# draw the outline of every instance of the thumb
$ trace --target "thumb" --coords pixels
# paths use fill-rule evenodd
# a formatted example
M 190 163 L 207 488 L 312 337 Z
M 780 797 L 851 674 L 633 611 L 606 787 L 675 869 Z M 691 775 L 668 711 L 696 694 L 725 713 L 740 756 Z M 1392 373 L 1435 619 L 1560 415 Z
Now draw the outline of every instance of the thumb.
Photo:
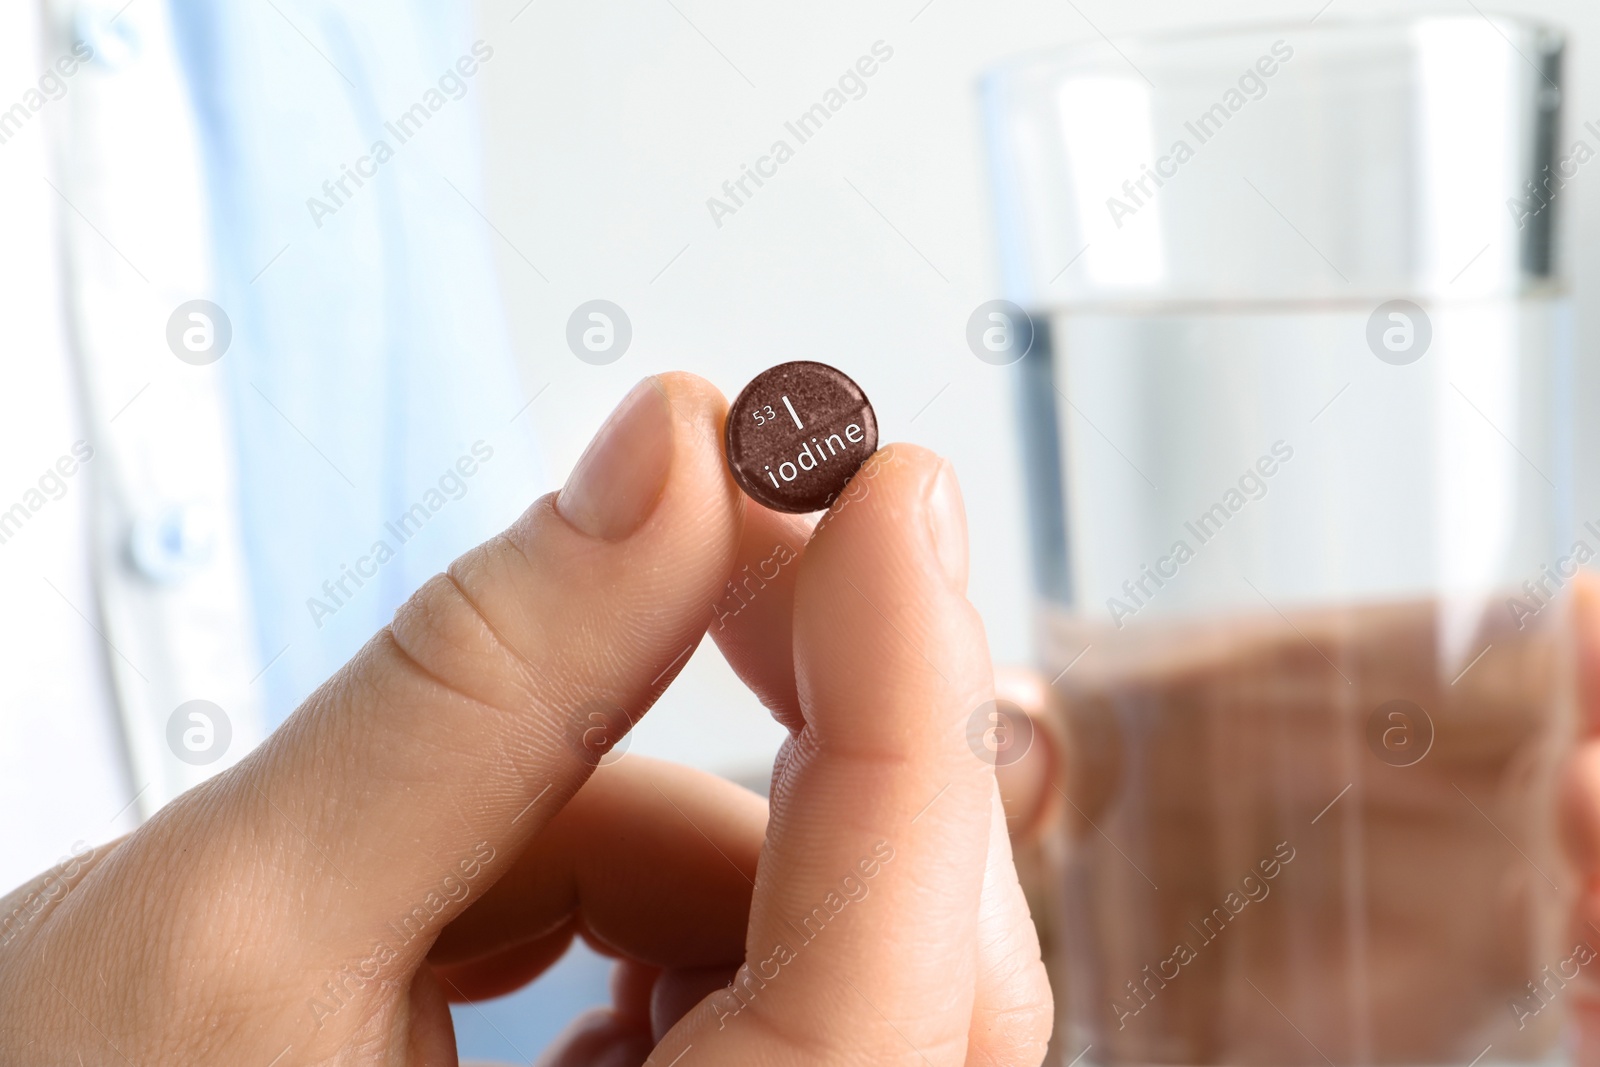
M 992 676 L 980 620 L 966 599 L 965 522 L 953 476 L 938 458 L 912 446 L 894 445 L 877 453 L 855 477 L 853 500 L 831 512 L 801 556 L 794 594 L 794 657 L 802 728 L 786 744 L 773 780 L 771 815 L 752 902 L 745 965 L 731 987 L 708 998 L 675 1027 L 654 1054 L 663 1065 L 689 1050 L 718 1062 L 869 1062 L 883 1064 L 950 1061 L 967 1049 L 977 978 L 980 907 L 993 813 L 993 769 L 967 743 L 965 724 L 992 691 Z
M 382 966 L 397 971 L 420 960 L 438 931 L 491 883 L 507 863 L 584 782 L 601 754 L 643 714 L 691 655 L 734 556 L 742 513 L 716 443 L 727 406 L 715 388 L 689 375 L 671 375 L 640 382 L 603 427 L 560 494 L 538 500 L 509 530 L 464 555 L 415 594 L 357 656 L 311 697 L 273 737 L 232 770 L 179 799 L 112 857 L 207 903 L 168 912 L 208 917 L 215 935 L 215 901 L 254 898 L 228 912 L 309 966 L 366 956 L 379 935 L 399 960 Z

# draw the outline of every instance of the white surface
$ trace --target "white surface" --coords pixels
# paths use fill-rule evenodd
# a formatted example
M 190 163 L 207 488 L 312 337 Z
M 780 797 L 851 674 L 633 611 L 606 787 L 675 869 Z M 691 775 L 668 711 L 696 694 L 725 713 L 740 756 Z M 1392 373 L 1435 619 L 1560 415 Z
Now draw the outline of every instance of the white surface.
M 126 769 L 104 669 L 101 641 L 89 621 L 97 614 L 91 581 L 87 508 L 97 470 L 93 460 L 63 480 L 51 470 L 84 434 L 76 409 L 61 308 L 57 238 L 58 202 L 46 182 L 47 123 L 66 103 L 56 98 L 45 105 L 0 146 L 0 202 L 6 205 L 6 229 L 0 244 L 0 320 L 6 327 L 5 371 L 0 380 L 0 514 L 32 514 L 18 529 L 13 516 L 0 552 L 0 640 L 6 672 L 6 708 L 0 715 L 0 810 L 6 812 L 5 850 L 0 851 L 0 894 L 72 854 L 75 840 L 93 845 L 132 827 Z M 42 56 L 36 4 L 0 4 L 0 112 L 23 99 L 56 55 Z
M 530 393 L 552 382 L 533 410 L 553 473 L 566 472 L 609 407 L 643 374 L 675 367 L 696 371 L 732 394 L 760 369 L 789 358 L 822 358 L 859 377 L 878 410 L 886 439 L 916 440 L 951 457 L 967 495 L 974 558 L 972 590 L 999 660 L 1023 660 L 1029 652 L 1026 558 L 1008 371 L 982 365 L 964 347 L 964 323 L 976 304 L 998 293 L 974 83 L 986 66 L 1023 52 L 1108 35 L 1250 20 L 1306 25 L 1324 1 L 1214 0 L 1202 7 L 1177 0 L 979 3 L 968 0 L 914 0 L 866 5 L 829 0 L 792 7 L 738 4 L 728 0 L 604 0 L 582 5 L 479 0 L 481 31 L 510 60 L 487 69 L 485 142 L 490 166 L 488 215 L 507 240 L 498 243 L 504 288 Z M 639 732 L 634 748 L 728 771 L 757 762 L 778 738 L 707 645 Z M 819 99 L 843 70 L 881 39 L 895 49 L 859 100 L 851 100 L 719 229 L 704 202 L 784 134 L 783 125 Z M 1597 378 L 1587 352 L 1596 327 L 1587 297 L 1595 283 L 1594 200 L 1600 196 L 1600 165 L 1590 164 L 1562 193 L 1577 302 L 1578 402 L 1592 408 Z M 1586 120 L 1600 117 L 1588 41 L 1600 33 L 1600 5 L 1500 2 L 1496 10 L 1543 16 L 1571 30 L 1563 154 Z M 634 347 L 609 368 L 583 365 L 565 350 L 563 325 L 575 305 L 599 296 L 619 302 L 634 321 Z M 1578 520 L 1600 515 L 1593 464 L 1579 459 Z M 1336 0 L 1319 18 L 1437 8 Z M 1579 420 L 1578 456 L 1595 453 L 1596 432 Z

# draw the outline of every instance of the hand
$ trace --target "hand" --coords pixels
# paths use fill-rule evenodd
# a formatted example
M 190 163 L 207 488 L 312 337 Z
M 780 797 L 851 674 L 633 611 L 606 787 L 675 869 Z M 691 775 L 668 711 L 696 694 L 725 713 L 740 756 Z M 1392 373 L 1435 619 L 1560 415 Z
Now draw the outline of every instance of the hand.
M 968 748 L 965 722 L 992 686 L 981 625 L 963 595 L 967 549 L 958 493 L 946 466 L 919 449 L 894 445 L 863 469 L 808 544 L 805 525 L 748 504 L 732 485 L 717 447 L 726 403 L 702 381 L 673 374 L 637 386 L 581 460 L 565 488 L 424 586 L 380 633 L 244 762 L 172 802 L 140 830 L 19 888 L 1 904 L 0 972 L 0 1064 L 455 1065 L 448 999 L 499 994 L 539 974 L 578 936 L 619 959 L 615 1008 L 581 1019 L 546 1064 L 1039 1063 L 1050 1028 L 1051 1000 L 1014 872 L 992 769 Z M 775 771 L 770 819 L 761 799 L 706 775 L 632 756 L 595 771 L 598 755 L 642 715 L 686 660 L 710 622 L 728 660 L 792 733 Z M 779 544 L 793 553 L 735 615 L 710 608 Z
M 1293 630 L 1277 618 L 1199 623 L 1180 641 L 1151 642 L 1140 657 L 1109 658 L 1123 673 L 1084 680 L 1097 662 L 1086 658 L 1053 714 L 1044 714 L 1043 681 L 1026 675 L 996 689 L 1042 714 L 1027 758 L 1000 770 L 1008 806 L 1018 812 L 1018 862 L 1031 891 L 1061 885 L 1063 849 L 1090 856 L 1073 891 L 1096 890 L 1097 912 L 1077 919 L 1103 942 L 1099 963 L 1082 971 L 1102 995 L 1083 996 L 1076 1011 L 1105 1030 L 1090 1037 L 1100 1054 L 1121 1062 L 1147 1059 L 1146 1048 L 1194 1046 L 1190 1062 L 1279 1063 L 1302 1060 L 1469 1061 L 1492 1043 L 1494 1056 L 1535 1061 L 1564 1045 L 1584 1067 L 1600 1064 L 1600 575 L 1582 572 L 1559 607 L 1521 629 L 1496 599 L 1487 603 L 1462 660 L 1491 645 L 1471 672 L 1438 666 L 1437 606 L 1428 603 L 1299 615 Z M 1372 709 L 1400 694 L 1414 697 L 1433 715 L 1426 748 L 1414 762 L 1385 767 L 1361 734 Z M 1255 879 L 1264 896 L 1210 945 L 1200 924 L 1280 838 L 1300 856 L 1273 883 Z M 1167 945 L 1204 946 L 1169 982 Z M 1340 663 L 1352 680 L 1335 675 L 1323 655 Z M 1161 887 L 1144 894 L 1146 874 Z
M 1559 792 L 1563 843 L 1573 868 L 1574 906 L 1569 930 L 1571 942 L 1585 944 L 1600 957 L 1600 862 L 1600 576 L 1585 570 L 1573 583 L 1572 609 L 1576 622 L 1577 701 L 1578 705 L 1577 744 L 1564 769 Z M 1600 1063 L 1600 958 L 1584 966 L 1571 991 L 1570 1013 L 1574 1021 L 1573 1063 L 1586 1067 Z

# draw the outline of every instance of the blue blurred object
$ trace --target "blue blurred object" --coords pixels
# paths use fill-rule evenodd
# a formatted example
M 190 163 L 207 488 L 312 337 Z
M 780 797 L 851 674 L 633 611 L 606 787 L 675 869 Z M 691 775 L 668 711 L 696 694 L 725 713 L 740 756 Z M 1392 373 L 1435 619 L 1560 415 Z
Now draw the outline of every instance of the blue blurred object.
M 535 459 L 499 298 L 485 221 L 476 108 L 483 66 L 496 61 L 493 41 L 478 41 L 461 4 L 284 0 L 264 5 L 172 0 L 174 19 L 199 122 L 210 190 L 218 300 L 232 320 L 235 340 L 227 356 L 243 518 L 270 730 L 389 620 L 406 596 L 460 553 L 506 526 L 548 485 Z M 538 982 L 512 997 L 454 1010 L 463 1054 L 528 1062 L 582 1007 L 607 1002 L 607 963 L 581 946 Z
M 366 3 L 308 0 L 242 5 L 172 0 L 179 42 L 198 115 L 212 204 L 218 300 L 233 321 L 234 342 L 226 360 L 237 441 L 241 506 L 266 692 L 266 727 L 272 728 L 383 625 L 407 595 L 461 552 L 506 526 L 544 487 L 521 410 L 526 400 L 511 356 L 484 218 L 476 101 L 486 65 L 496 62 L 493 42 L 476 39 L 463 7 L 453 3 Z

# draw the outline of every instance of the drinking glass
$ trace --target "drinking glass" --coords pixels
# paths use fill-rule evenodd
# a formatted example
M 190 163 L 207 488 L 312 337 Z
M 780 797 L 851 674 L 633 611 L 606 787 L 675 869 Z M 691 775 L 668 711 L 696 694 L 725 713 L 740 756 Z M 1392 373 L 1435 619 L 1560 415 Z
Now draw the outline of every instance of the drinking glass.
M 1051 841 L 1052 906 L 1042 914 L 1058 1008 L 1055 1063 L 1296 1066 L 1532 1063 L 1560 1056 L 1564 1016 L 1591 977 L 1600 933 L 1570 921 L 1573 884 L 1556 839 L 1555 781 L 1574 732 L 1564 591 L 1600 536 L 1570 514 L 1569 323 L 1556 239 L 1562 189 L 1586 163 L 1600 133 L 1559 139 L 1562 34 L 1534 21 L 1472 13 L 1337 24 L 1334 20 L 1101 42 L 1027 58 L 990 73 L 982 84 L 1005 294 L 974 316 L 993 363 L 1017 362 L 1042 662 L 1061 706 L 1063 825 Z

